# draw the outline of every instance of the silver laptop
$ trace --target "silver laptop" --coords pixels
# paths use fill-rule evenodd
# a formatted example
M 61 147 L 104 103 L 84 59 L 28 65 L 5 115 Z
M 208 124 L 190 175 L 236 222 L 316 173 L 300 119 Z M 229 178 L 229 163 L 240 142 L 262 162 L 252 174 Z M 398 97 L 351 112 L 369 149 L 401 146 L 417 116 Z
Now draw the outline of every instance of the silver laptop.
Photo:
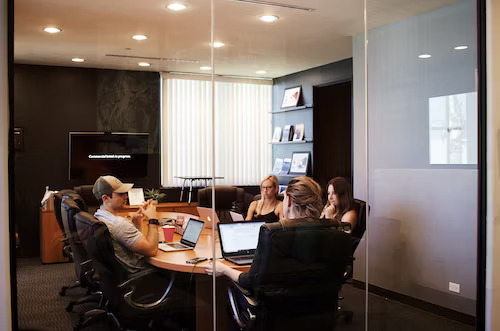
M 257 247 L 259 237 L 260 227 L 266 222 L 260 221 L 244 221 L 246 222 L 227 223 L 229 224 L 219 223 L 218 225 L 218 229 L 222 253 L 223 258 L 238 265 L 242 265 L 251 264 Z
M 180 242 L 165 243 L 160 243 L 158 246 L 159 249 L 166 252 L 173 251 L 191 250 L 194 249 L 198 240 L 204 225 L 204 221 L 193 219 L 191 218 L 188 222 L 183 235 Z
M 219 224 L 219 219 L 217 214 L 215 211 L 215 218 L 216 219 L 212 220 L 212 210 L 211 208 L 201 207 L 196 207 L 199 215 L 200 219 L 204 221 L 207 228 L 212 229 L 218 222 Z

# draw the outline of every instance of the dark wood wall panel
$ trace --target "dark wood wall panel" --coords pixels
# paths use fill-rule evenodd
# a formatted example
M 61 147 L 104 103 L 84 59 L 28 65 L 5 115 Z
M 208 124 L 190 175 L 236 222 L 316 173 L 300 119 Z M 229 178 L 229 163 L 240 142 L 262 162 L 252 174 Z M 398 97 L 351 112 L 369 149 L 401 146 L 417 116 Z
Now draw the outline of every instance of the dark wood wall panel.
M 107 131 L 150 132 L 150 150 L 153 154 L 150 159 L 147 179 L 137 184 L 143 187 L 159 187 L 159 159 L 158 155 L 160 114 L 159 94 L 160 82 L 159 73 L 76 68 L 28 65 L 14 65 L 14 126 L 23 128 L 24 136 L 24 148 L 15 154 L 15 213 L 16 225 L 21 241 L 21 255 L 26 256 L 37 256 L 39 252 L 39 221 L 38 208 L 46 186 L 57 190 L 90 183 L 82 183 L 68 180 L 68 132 L 73 131 Z

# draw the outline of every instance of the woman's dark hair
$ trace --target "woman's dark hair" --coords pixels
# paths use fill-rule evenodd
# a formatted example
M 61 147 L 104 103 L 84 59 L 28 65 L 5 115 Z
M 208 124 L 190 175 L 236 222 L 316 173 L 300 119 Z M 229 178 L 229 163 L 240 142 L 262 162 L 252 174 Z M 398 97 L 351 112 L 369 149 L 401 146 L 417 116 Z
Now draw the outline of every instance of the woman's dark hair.
M 300 176 L 291 180 L 287 186 L 286 193 L 292 201 L 292 208 L 297 218 L 309 218 L 316 219 L 320 217 L 322 207 L 321 188 L 315 181 L 308 177 Z
M 338 213 L 344 213 L 350 210 L 354 207 L 354 201 L 351 186 L 349 182 L 345 178 L 341 177 L 335 177 L 329 181 L 326 187 L 328 192 L 329 185 L 332 185 L 338 201 Z

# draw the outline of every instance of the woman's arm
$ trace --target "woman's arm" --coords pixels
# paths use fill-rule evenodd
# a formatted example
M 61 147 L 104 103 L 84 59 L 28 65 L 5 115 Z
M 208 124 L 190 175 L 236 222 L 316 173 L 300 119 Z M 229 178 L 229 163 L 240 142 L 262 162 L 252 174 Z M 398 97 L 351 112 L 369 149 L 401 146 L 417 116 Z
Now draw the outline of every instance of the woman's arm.
M 284 219 L 283 208 L 283 203 L 280 201 L 277 206 L 275 210 L 275 214 L 279 217 L 279 221 L 280 220 Z
M 223 275 L 227 276 L 229 278 L 234 282 L 238 282 L 239 276 L 242 272 L 234 269 L 218 261 L 215 262 L 216 266 L 216 273 L 215 273 L 217 277 Z M 212 275 L 214 272 L 214 263 L 210 262 L 208 266 L 205 269 L 208 275 Z
M 348 232 L 350 233 L 355 228 L 357 221 L 357 213 L 355 210 L 351 210 L 347 212 L 342 216 L 341 221 L 342 222 L 350 223 L 351 225 L 351 231 Z
M 252 220 L 254 212 L 256 207 L 257 201 L 252 201 L 252 202 L 249 207 L 245 221 L 246 220 Z

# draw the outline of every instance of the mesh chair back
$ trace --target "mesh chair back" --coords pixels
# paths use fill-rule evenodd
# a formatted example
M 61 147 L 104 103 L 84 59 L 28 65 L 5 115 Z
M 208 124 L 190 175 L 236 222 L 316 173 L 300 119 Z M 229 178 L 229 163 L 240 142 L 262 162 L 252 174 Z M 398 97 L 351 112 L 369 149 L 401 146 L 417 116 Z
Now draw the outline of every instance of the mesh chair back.
M 351 261 L 352 249 L 352 240 L 348 235 L 339 229 L 337 222 L 324 220 L 293 220 L 267 224 L 260 229 L 259 242 L 255 257 L 261 263 L 253 264 L 250 271 L 255 273 L 255 286 L 254 290 L 257 297 L 265 297 L 287 301 L 294 298 L 313 297 L 325 297 L 332 301 L 331 295 L 335 292 L 334 299 L 341 285 L 346 265 Z M 257 270 L 253 270 L 255 264 Z
M 74 193 L 72 194 L 76 193 L 75 191 L 67 189 L 68 190 L 63 190 L 59 191 L 53 195 L 54 203 L 54 210 L 57 222 L 61 231 L 62 231 L 64 238 L 66 238 L 66 234 L 64 228 L 64 226 L 62 220 L 61 209 L 61 205 L 62 199 L 65 194 Z
M 81 196 L 87 207 L 87 211 L 92 214 L 99 208 L 99 203 L 97 199 L 95 197 L 93 193 L 93 185 L 81 185 L 83 186 L 78 186 L 74 187 L 74 191 Z
M 304 220 L 282 221 L 263 225 L 260 230 L 258 246 L 251 269 L 248 274 L 253 279 L 252 294 L 259 302 L 256 323 L 258 330 L 302 330 L 313 325 L 315 329 L 321 330 L 332 329 L 335 321 L 334 316 L 337 306 L 338 292 L 341 286 L 343 273 L 347 264 L 351 260 L 352 238 L 342 230 L 336 221 L 322 220 Z
M 353 231 L 352 230 L 351 236 L 357 239 L 357 244 L 361 240 L 363 236 L 366 229 L 366 220 L 367 214 L 366 201 L 356 199 L 354 200 L 357 206 L 357 221 L 356 226 Z
M 242 209 L 246 210 L 249 206 L 246 206 L 245 193 L 245 189 L 231 186 L 215 186 L 215 208 L 221 223 L 232 223 L 232 218 L 229 212 L 233 209 L 233 205 L 244 204 Z M 203 189 L 198 190 L 198 203 L 200 207 L 212 208 L 212 187 L 208 187 Z
M 100 283 L 100 287 L 105 297 L 110 300 L 110 308 L 117 312 L 123 300 L 123 294 L 117 286 L 129 277 L 129 272 L 120 264 L 115 255 L 112 239 L 109 231 L 106 225 L 88 213 L 81 213 L 76 216 L 80 233 L 84 233 L 83 241 L 86 245 L 88 253 L 96 270 L 99 275 Z
M 82 269 L 81 264 L 89 259 L 88 255 L 79 238 L 75 221 L 75 215 L 81 211 L 80 205 L 69 195 L 64 195 L 61 204 L 61 216 L 64 229 L 72 251 L 75 268 L 75 273 L 82 285 L 87 285 L 88 283 L 84 273 L 88 270 Z M 78 197 L 74 197 L 78 200 Z

